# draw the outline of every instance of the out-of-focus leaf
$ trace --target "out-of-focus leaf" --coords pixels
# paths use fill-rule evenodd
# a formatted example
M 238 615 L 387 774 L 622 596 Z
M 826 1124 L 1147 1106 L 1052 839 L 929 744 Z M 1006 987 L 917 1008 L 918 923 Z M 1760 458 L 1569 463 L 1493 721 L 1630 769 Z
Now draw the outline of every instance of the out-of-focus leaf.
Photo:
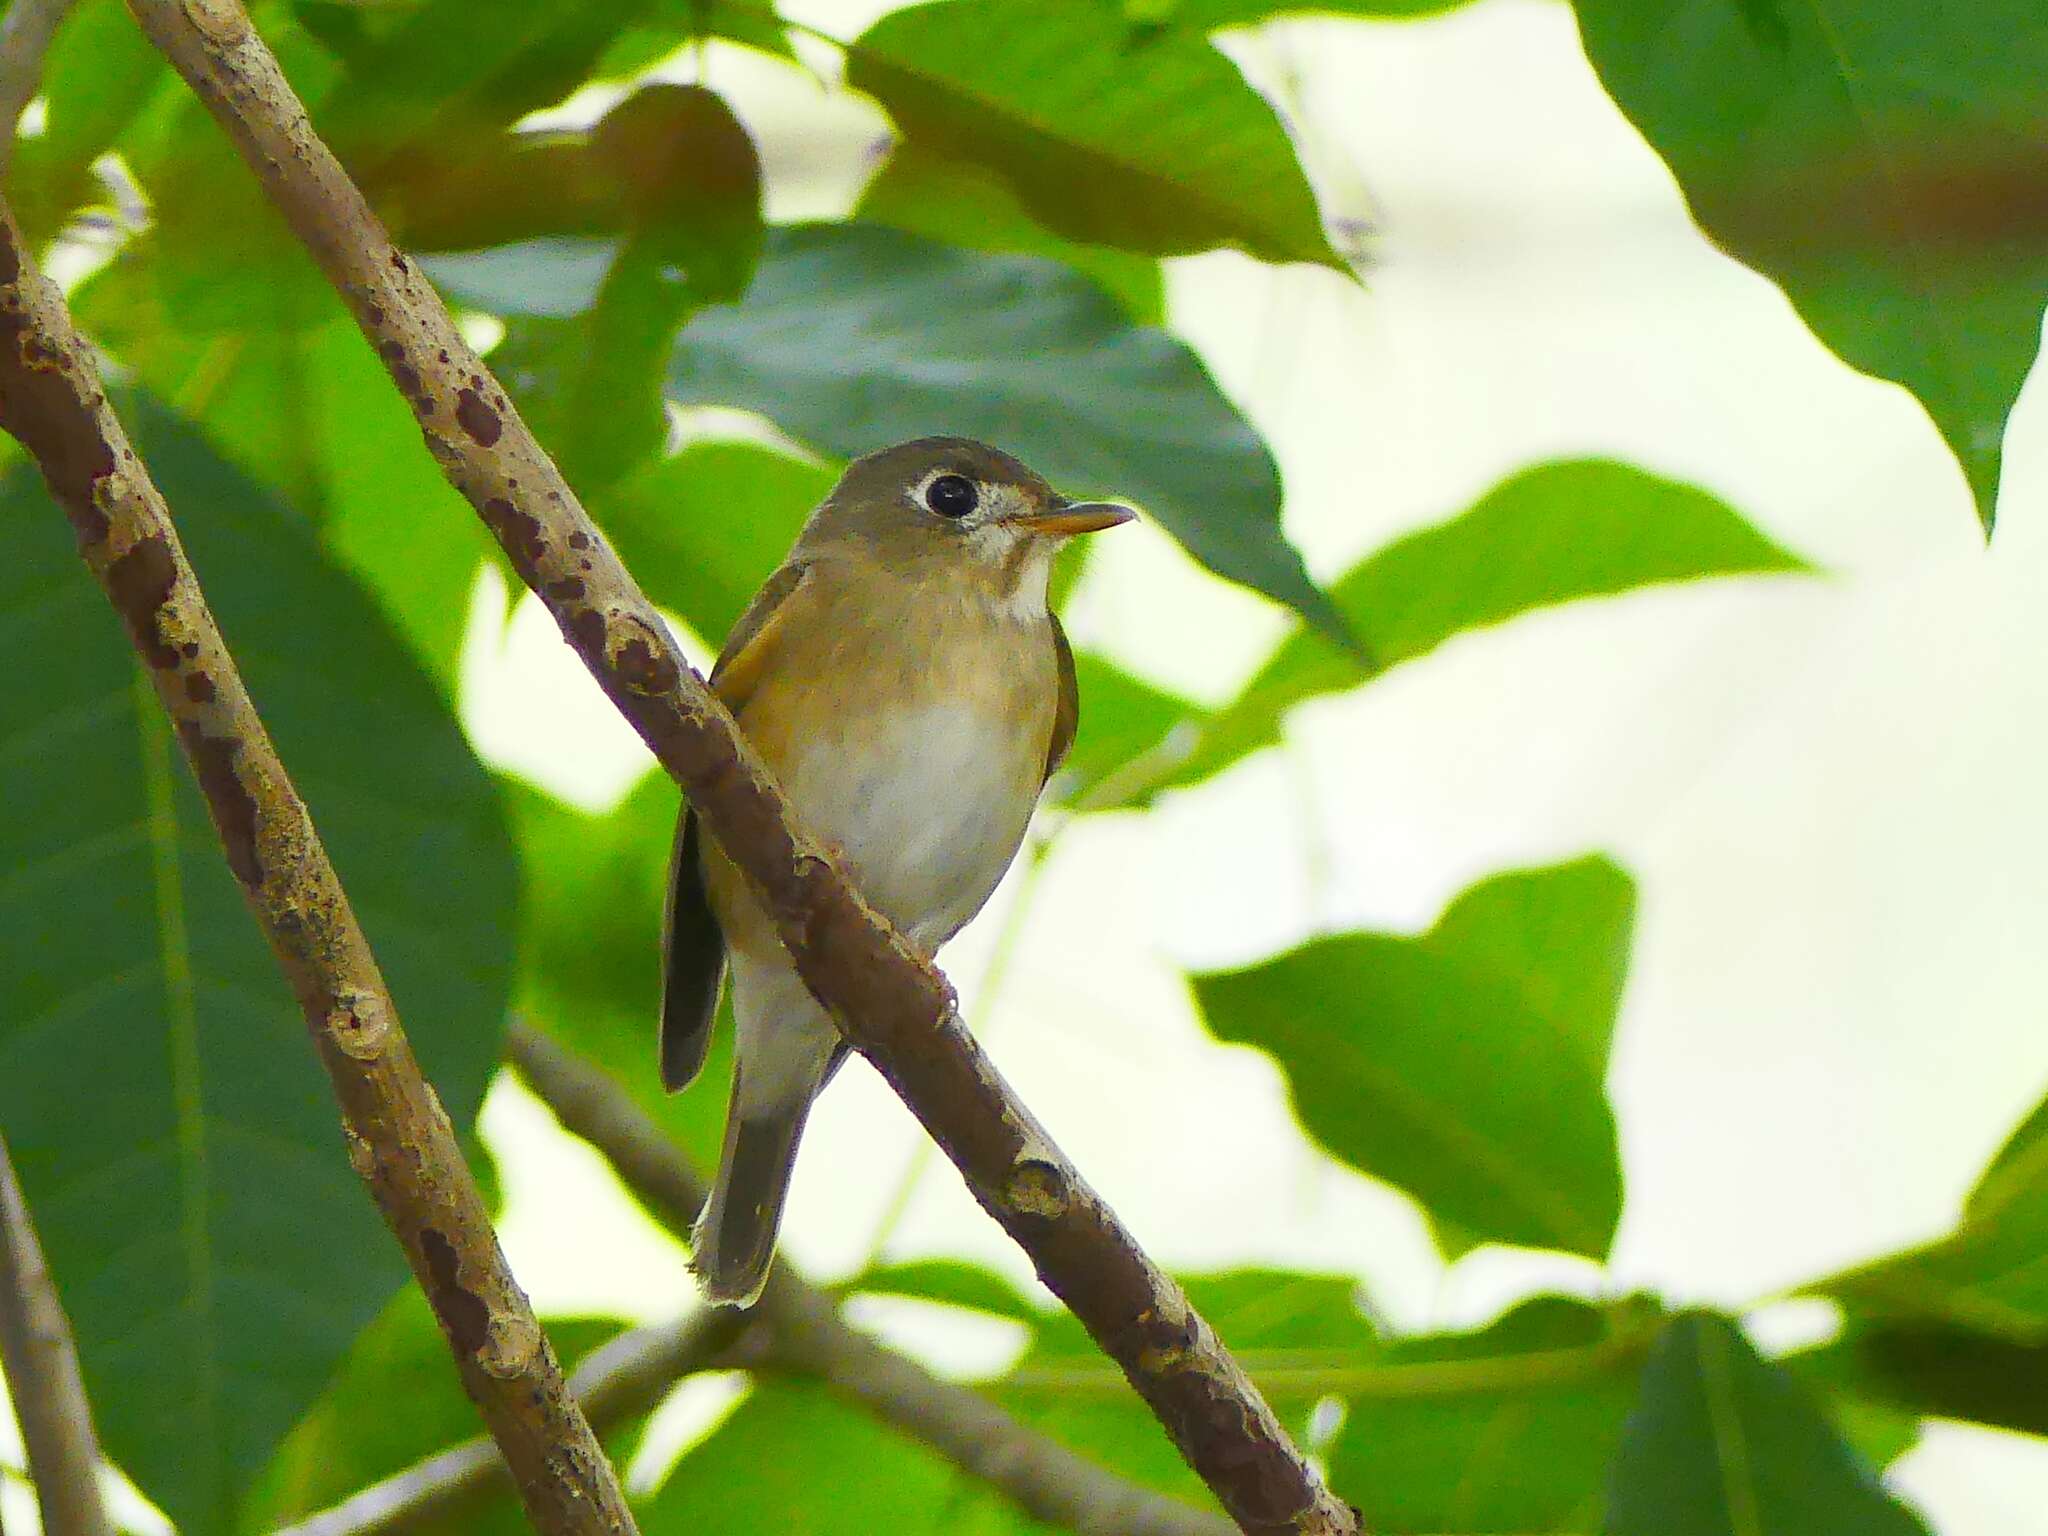
M 528 419 L 573 481 L 588 492 L 610 484 L 658 451 L 668 431 L 661 387 L 676 332 L 703 304 L 736 302 L 748 288 L 762 244 L 760 166 L 750 137 L 720 97 L 698 86 L 652 85 L 627 98 L 598 124 L 593 143 L 602 162 L 620 168 L 627 233 L 617 247 L 591 308 L 573 320 L 527 319 L 514 323 L 494 360 Z
M 1149 19 L 1173 25 L 1212 30 L 1253 25 L 1290 16 L 1319 15 L 1380 20 L 1411 20 L 1437 15 L 1463 6 L 1468 0 L 1123 0 L 1124 10 L 1135 19 Z
M 80 0 L 61 24 L 43 61 L 40 94 L 46 106 L 42 133 L 16 141 L 5 187 L 9 205 L 33 247 L 55 236 L 74 209 L 100 199 L 90 167 L 111 146 L 123 128 L 155 96 L 176 85 L 168 65 L 136 25 L 122 0 Z
M 1525 1301 L 1480 1332 L 1391 1340 L 1375 1370 L 1362 1373 L 1347 1395 L 1345 1422 L 1328 1456 L 1333 1484 L 1362 1508 L 1370 1530 L 1453 1531 L 1478 1536 L 1500 1533 L 1587 1532 L 1597 1527 L 1607 1471 L 1659 1318 L 1653 1305 L 1632 1297 L 1602 1308 L 1555 1295 Z
M 371 587 L 385 612 L 452 695 L 468 597 L 479 563 L 497 557 L 489 536 L 425 449 L 413 413 L 352 321 L 338 311 L 314 331 L 271 330 L 253 312 L 241 330 L 193 335 L 165 308 L 148 272 L 153 247 L 147 238 L 74 294 L 73 307 L 85 329 L 152 391 L 195 420 L 244 472 L 272 486 L 312 521 L 329 554 Z
M 368 1486 L 483 1432 L 476 1410 L 464 1392 L 438 1324 L 417 1286 L 407 1285 L 358 1338 L 329 1387 L 286 1440 L 246 1505 L 241 1529 L 255 1536 L 337 1503 Z M 624 1325 L 610 1319 L 548 1319 L 545 1329 L 565 1369 L 619 1333 Z M 518 1536 L 527 1529 L 508 1488 L 497 1497 L 464 1506 L 439 1528 L 484 1536 L 486 1531 Z
M 1164 283 L 1158 259 L 1104 245 L 1085 244 L 1059 237 L 1035 222 L 1008 184 L 998 174 L 968 161 L 943 156 L 916 142 L 898 143 L 864 190 L 854 217 L 961 246 L 992 252 L 1018 252 L 1055 259 L 1087 275 L 1114 296 L 1137 325 L 1158 326 L 1164 322 Z
M 293 998 L 250 916 L 149 687 L 38 479 L 18 466 L 0 489 L 9 556 L 0 566 L 0 610 L 17 672 L 0 754 L 0 974 L 0 1118 L 70 1312 L 100 1430 L 110 1454 L 184 1530 L 228 1530 L 239 1498 L 406 1271 L 346 1159 L 330 1097 Z M 308 803 L 390 983 L 422 1063 L 458 1126 L 473 1118 L 494 1059 L 510 986 L 515 867 L 501 806 L 445 703 L 355 585 L 324 559 L 306 527 L 159 408 L 139 398 L 125 412 L 283 758 Z
M 723 39 L 793 63 L 798 62 L 781 18 L 772 7 L 750 0 L 722 3 L 718 0 L 651 0 L 632 24 L 624 28 L 592 71 L 597 78 L 623 78 L 634 76 L 675 52 L 681 45 L 704 38 Z
M 908 141 L 936 154 L 977 163 L 1002 178 L 1037 222 L 1067 239 L 1163 256 L 1233 245 L 1262 260 L 1314 262 L 1346 270 L 1324 234 L 1312 193 L 1278 118 L 1225 57 L 1195 32 L 1135 23 L 1095 0 L 945 0 L 887 14 L 847 50 L 847 82 L 879 99 Z
M 1143 803 L 1163 788 L 1199 781 L 1280 740 L 1285 714 L 1305 700 L 1355 687 L 1388 668 L 1426 654 L 1458 634 L 1498 625 L 1529 611 L 1658 584 L 1732 575 L 1809 572 L 1813 568 L 1757 531 L 1734 510 L 1704 491 L 1618 463 L 1586 459 L 1538 465 L 1512 476 L 1455 518 L 1409 535 L 1373 553 L 1332 585 L 1331 595 L 1372 658 L 1370 666 L 1306 628 L 1289 636 L 1232 701 L 1202 720 L 1179 767 L 1136 788 L 1127 803 Z
M 2048 1437 L 2048 1344 L 2020 1344 L 1996 1335 L 1934 1322 L 1850 1319 L 1839 1339 L 1780 1360 L 1812 1390 L 1843 1402 L 1884 1409 L 1909 1421 L 1922 1416 L 1970 1421 Z
M 1993 519 L 2005 418 L 2038 350 L 2048 278 L 2048 165 L 2040 130 L 2048 115 L 2048 12 L 2033 0 L 1986 0 L 1969 6 L 1901 5 L 1889 0 L 1833 0 L 1825 7 L 1768 0 L 1576 0 L 1586 52 L 1608 90 L 1674 172 L 1698 221 L 1717 242 L 1779 284 L 1819 339 L 1853 367 L 1903 384 L 1919 398 L 1960 460 L 1987 532 Z
M 1609 1048 L 1627 967 L 1634 909 L 1634 885 L 1623 871 L 1600 857 L 1497 876 L 1460 894 L 1431 931 L 1414 938 L 1360 932 L 1322 940 L 1250 969 L 1194 977 L 1195 997 L 1211 1030 L 1224 1041 L 1258 1046 L 1278 1059 L 1306 1130 L 1335 1156 L 1412 1194 L 1451 1238 L 1558 1248 L 1597 1259 L 1605 1256 L 1619 1218 L 1622 1190 L 1614 1121 L 1603 1090 Z
M 655 1058 L 660 982 L 660 934 L 668 861 L 680 797 L 664 775 L 652 775 L 606 815 L 583 814 L 518 783 L 505 786 L 527 880 L 520 922 L 518 1004 L 527 1020 L 609 1072 L 643 1109 L 679 1140 L 701 1169 L 713 1167 L 720 1149 L 731 1063 L 730 1002 L 722 1004 L 710 1059 L 692 1087 L 671 1096 L 661 1086 Z
M 2044 1274 L 2040 1255 L 2048 1251 L 2048 1105 L 2038 1106 L 2007 1141 L 1966 1202 L 1962 1221 L 1950 1235 L 1932 1244 L 1875 1261 L 1809 1287 L 1842 1302 L 1856 1317 L 1902 1328 L 1979 1332 L 2005 1344 L 2033 1348 L 2048 1347 L 2048 1274 Z
M 1082 650 L 1075 657 L 1080 710 L 1079 727 L 1072 750 L 1051 788 L 1058 802 L 1077 809 L 1091 809 L 1098 800 L 1114 805 L 1124 799 L 1118 780 L 1126 772 L 1142 772 L 1152 750 L 1171 751 L 1174 729 L 1199 717 L 1200 709 L 1190 701 L 1137 678 L 1101 657 Z
M 1783 1370 L 1762 1360 L 1730 1320 L 1697 1311 L 1678 1317 L 1665 1329 L 1643 1373 L 1640 1399 L 1630 1415 L 1613 1468 L 1605 1536 L 1926 1536 L 1926 1526 L 1886 1494 L 1796 1382 Z
M 949 1305 L 1037 1326 L 1049 1315 L 1017 1291 L 1007 1279 L 987 1269 L 957 1261 L 929 1260 L 870 1266 L 839 1287 L 843 1294 L 878 1294 L 904 1297 Z
M 711 644 L 718 645 L 766 578 L 778 567 L 809 514 L 836 480 L 836 467 L 811 464 L 770 449 L 743 442 L 698 441 L 673 456 L 653 462 L 595 497 L 595 510 L 609 540 L 649 594 L 663 606 L 682 614 Z
M 637 1512 L 644 1536 L 693 1536 L 702 1532 L 772 1531 L 778 1536 L 873 1536 L 873 1532 L 945 1532 L 952 1536 L 1024 1536 L 1052 1531 L 1015 1510 L 980 1482 L 811 1381 L 768 1376 L 705 1442 L 686 1453 L 652 1501 Z
M 1034 257 L 975 254 L 875 226 L 803 226 L 772 231 L 759 275 L 743 304 L 706 310 L 684 331 L 670 371 L 670 396 L 677 401 L 757 409 L 803 441 L 846 459 L 920 434 L 953 433 L 981 438 L 1014 452 L 1069 494 L 1134 499 L 1211 570 L 1289 604 L 1340 637 L 1345 627 L 1281 532 L 1279 477 L 1271 455 L 1185 346 L 1162 332 L 1133 326 L 1106 294 L 1064 267 Z

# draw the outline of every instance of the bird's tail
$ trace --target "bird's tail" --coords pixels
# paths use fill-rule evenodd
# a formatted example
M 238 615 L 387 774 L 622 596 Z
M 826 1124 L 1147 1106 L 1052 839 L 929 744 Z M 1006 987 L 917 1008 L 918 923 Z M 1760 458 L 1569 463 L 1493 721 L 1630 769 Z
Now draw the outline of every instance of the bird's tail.
M 813 1097 L 807 1093 L 779 1106 L 750 1106 L 743 1114 L 741 1094 L 736 1080 L 719 1168 L 712 1192 L 693 1230 L 692 1266 L 712 1304 L 750 1306 L 758 1299 L 767 1278 L 799 1140 Z

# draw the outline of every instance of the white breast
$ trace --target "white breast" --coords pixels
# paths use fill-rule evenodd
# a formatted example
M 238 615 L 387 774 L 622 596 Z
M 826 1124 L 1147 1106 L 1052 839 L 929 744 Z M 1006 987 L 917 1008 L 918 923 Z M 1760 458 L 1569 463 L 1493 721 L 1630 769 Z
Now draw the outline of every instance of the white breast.
M 866 721 L 802 749 L 785 782 L 808 825 L 843 849 L 867 898 L 923 947 L 936 948 L 960 929 L 987 901 L 1020 846 L 1036 795 L 1043 751 L 1039 732 L 1000 727 L 999 718 L 965 705 L 924 705 Z

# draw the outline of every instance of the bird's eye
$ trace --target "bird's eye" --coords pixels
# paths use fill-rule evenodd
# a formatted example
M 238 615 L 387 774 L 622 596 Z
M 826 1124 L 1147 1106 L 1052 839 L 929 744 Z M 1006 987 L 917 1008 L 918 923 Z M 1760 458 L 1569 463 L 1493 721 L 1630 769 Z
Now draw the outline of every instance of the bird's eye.
M 925 503 L 934 514 L 951 519 L 964 518 L 977 507 L 979 496 L 975 483 L 962 475 L 949 473 L 940 475 L 933 479 L 925 490 Z

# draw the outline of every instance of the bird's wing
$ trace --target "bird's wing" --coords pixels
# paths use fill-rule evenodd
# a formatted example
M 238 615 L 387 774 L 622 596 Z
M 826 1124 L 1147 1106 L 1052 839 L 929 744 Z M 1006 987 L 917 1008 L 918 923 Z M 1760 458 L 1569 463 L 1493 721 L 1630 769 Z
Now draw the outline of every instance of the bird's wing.
M 1056 615 L 1049 615 L 1056 660 L 1058 683 L 1054 719 L 1041 785 L 1050 779 L 1068 754 L 1076 735 L 1079 716 L 1079 699 L 1074 659 L 1069 642 Z
M 663 1083 L 671 1092 L 686 1086 L 703 1066 L 725 970 L 725 942 L 705 889 L 698 821 L 686 799 L 680 815 L 672 855 L 663 930 L 663 977 L 660 1032 L 660 1058 Z M 729 710 L 737 714 L 760 681 L 779 626 L 788 613 L 787 600 L 803 583 L 807 566 L 793 562 L 780 568 L 766 583 L 736 623 L 710 678 L 712 688 Z

